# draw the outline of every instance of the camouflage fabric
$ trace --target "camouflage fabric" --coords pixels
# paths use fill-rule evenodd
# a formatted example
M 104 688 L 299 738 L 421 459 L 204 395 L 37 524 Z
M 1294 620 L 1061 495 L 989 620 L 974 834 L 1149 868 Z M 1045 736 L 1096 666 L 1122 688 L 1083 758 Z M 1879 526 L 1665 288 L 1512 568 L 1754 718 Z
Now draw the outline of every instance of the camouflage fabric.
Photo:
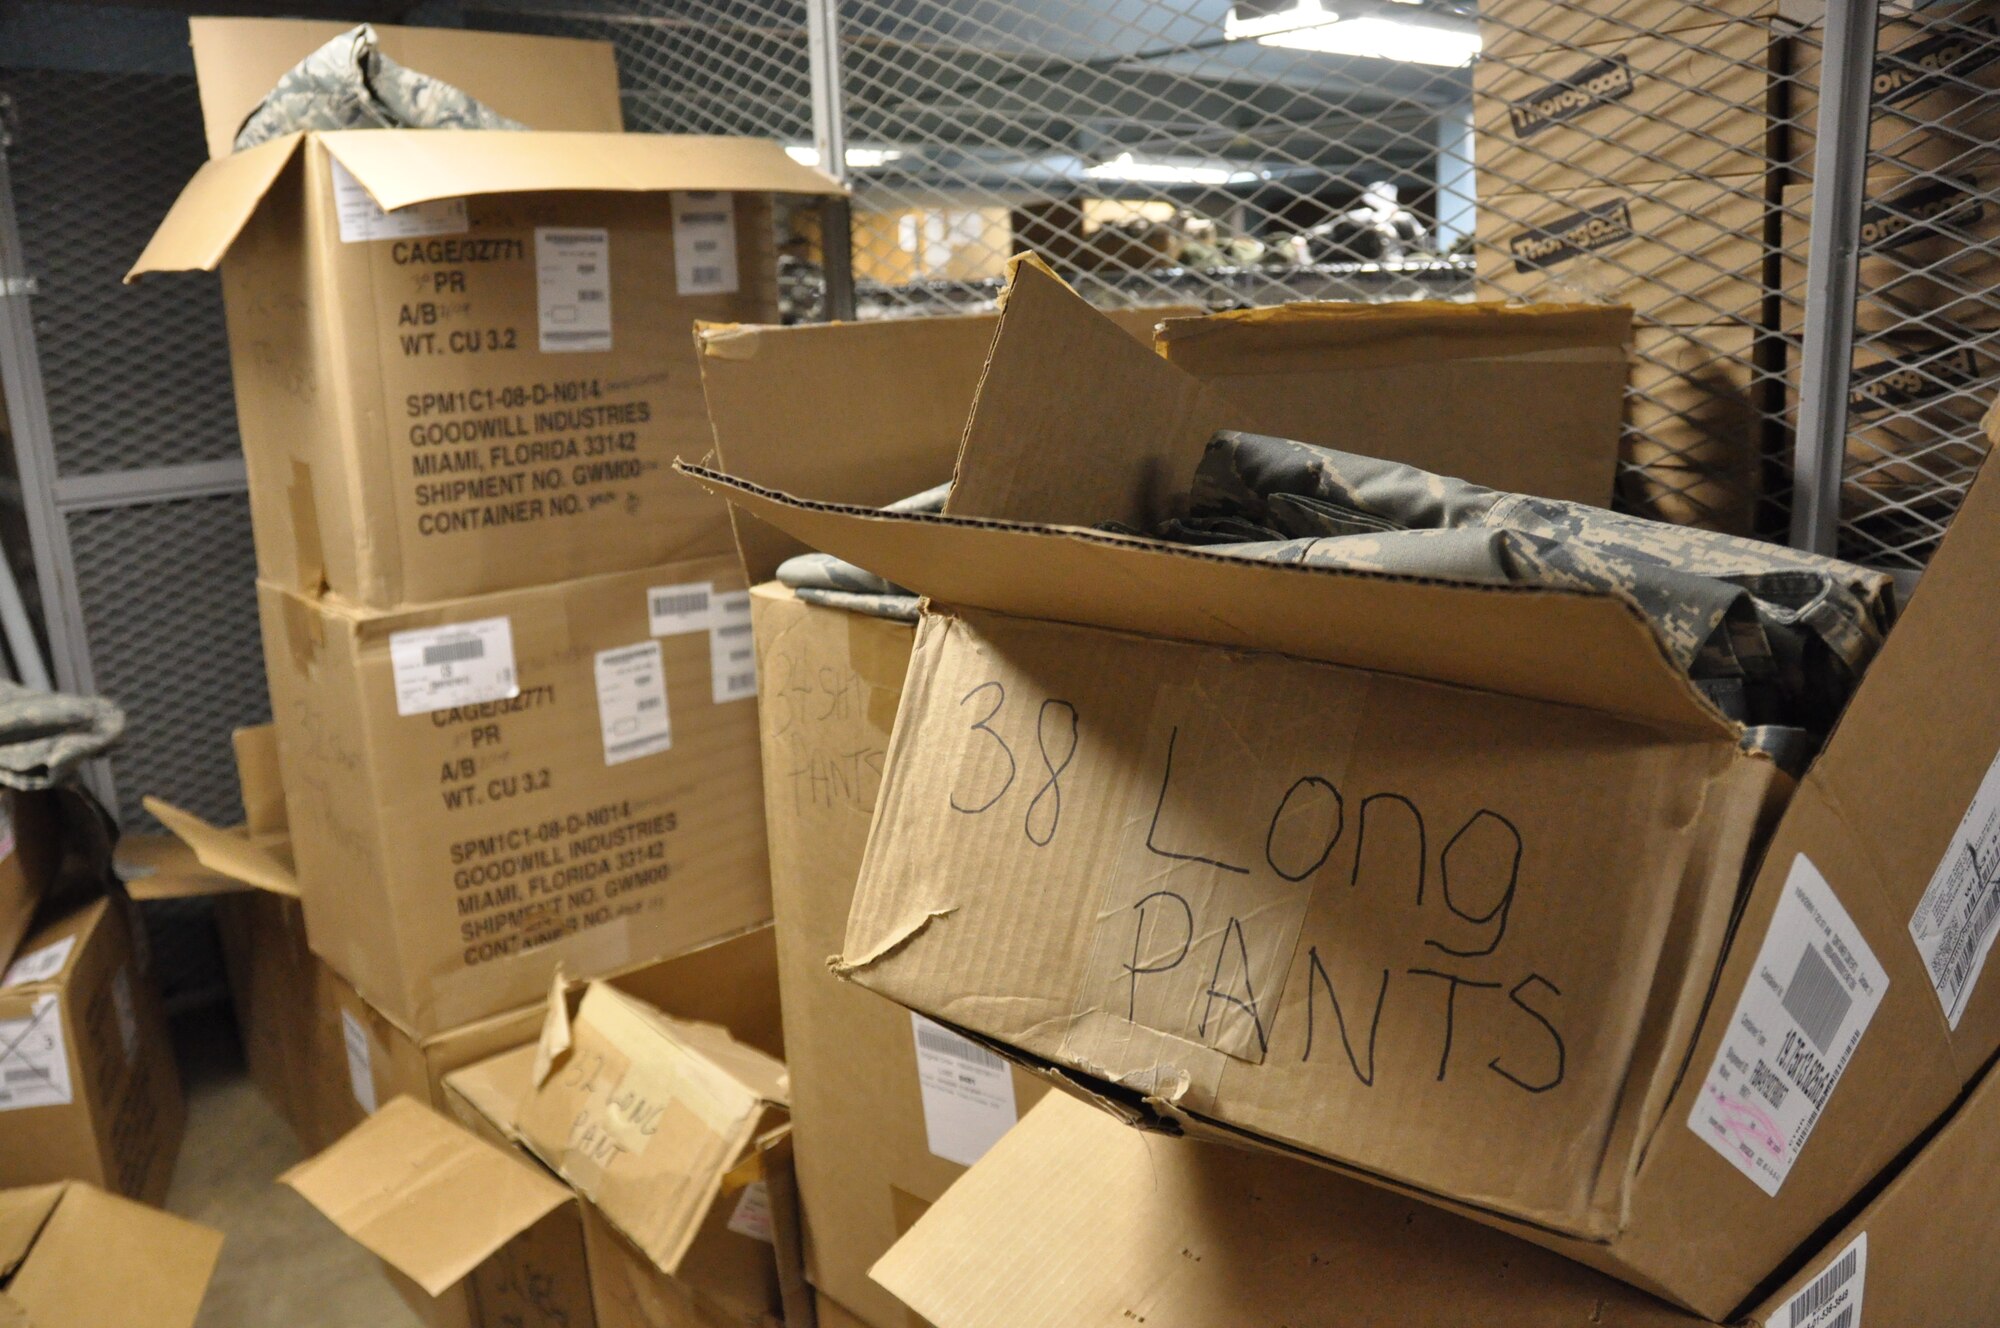
M 1446 578 L 1618 592 L 1647 615 L 1666 652 L 1725 714 L 1744 723 L 1827 731 L 1885 637 L 1897 610 L 1893 582 L 1885 573 L 1759 541 L 1638 518 L 1581 504 L 1492 490 L 1396 463 L 1253 434 L 1224 432 L 1212 439 L 1197 470 L 1185 515 L 1163 522 L 1156 535 L 1246 557 Z
M 919 596 L 855 565 L 823 553 L 807 553 L 790 558 L 777 569 L 777 580 L 793 589 L 804 602 L 895 620 L 915 622 Z M 941 512 L 950 489 L 950 481 L 884 506 L 881 511 L 900 514 Z
M 121 735 L 126 721 L 121 709 L 107 699 L 41 691 L 0 680 L 0 785 L 23 791 L 45 790 L 67 779 L 79 763 L 105 753 Z
M 234 143 L 237 151 L 298 131 L 367 128 L 431 128 L 523 130 L 526 126 L 497 113 L 454 86 L 403 66 L 380 53 L 375 30 L 365 23 L 326 43 L 288 71 L 241 127 Z

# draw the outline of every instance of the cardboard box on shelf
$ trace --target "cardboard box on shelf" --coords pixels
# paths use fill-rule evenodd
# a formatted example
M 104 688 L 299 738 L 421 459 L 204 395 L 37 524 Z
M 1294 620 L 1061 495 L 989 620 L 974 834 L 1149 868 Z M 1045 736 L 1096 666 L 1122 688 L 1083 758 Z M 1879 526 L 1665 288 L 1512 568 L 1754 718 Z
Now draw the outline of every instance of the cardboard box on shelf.
M 1714 1324 L 1563 1259 L 1402 1196 L 1315 1173 L 1292 1160 L 1128 1130 L 1060 1094 L 1037 1108 L 876 1267 L 884 1284 L 938 1328 L 1002 1328 L 1019 1323 L 1058 1322 L 1077 1328 L 1123 1328 L 1138 1314 L 1157 1328 L 1202 1328 L 1221 1322 L 1313 1323 L 1324 1328 L 1382 1328 L 1457 1323 L 1513 1328 L 1714 1328 Z M 1980 1321 L 2000 1295 L 2000 1208 L 1982 1179 L 2000 1159 L 2000 1086 L 1989 1082 L 1853 1219 L 1788 1260 L 1784 1283 L 1738 1320 L 1741 1328 L 1828 1328 L 1879 1322 L 1903 1328 L 1949 1328 Z
M 181 1138 L 186 1110 L 159 996 L 135 952 L 124 902 L 100 899 L 38 927 L 0 978 L 0 1131 L 8 1142 L 0 1151 L 0 1185 L 13 1186 L 75 1178 L 153 1204 L 165 1197 Z
M 2000 523 L 2000 479 L 1976 485 L 1914 599 L 1797 792 L 1694 692 L 1622 599 L 1252 564 L 1077 530 L 1103 519 L 1145 524 L 1144 499 L 1235 420 L 1230 406 L 1128 343 L 1046 273 L 1018 267 L 961 452 L 950 514 L 916 521 L 795 500 L 710 475 L 747 512 L 950 606 L 920 627 L 841 963 L 855 981 L 989 1041 L 1133 1119 L 1285 1148 L 1448 1203 L 1713 1317 L 1727 1312 L 1947 1109 L 2000 1040 L 2000 987 L 1971 981 L 1998 923 L 1956 842 L 2000 745 L 2000 689 L 1983 682 L 1996 622 L 1977 608 Z M 1776 994 L 1814 988 L 1820 962 L 1835 1018 L 1796 1019 Z M 1913 705 L 1951 678 L 1951 706 Z
M 37 907 L 51 889 L 61 858 L 56 815 L 49 794 L 24 792 L 0 789 L 0 969 L 11 960 L 31 927 Z
M 1870 143 L 1871 167 L 1886 166 L 1907 171 L 1959 171 L 1992 163 L 1992 144 L 2000 135 L 2000 12 L 1987 0 L 1966 0 L 1919 7 L 1886 7 L 1877 36 L 1875 66 L 1871 82 Z M 1791 177 L 1809 181 L 1815 168 L 1819 73 L 1824 30 L 1817 19 L 1802 26 L 1791 42 L 1793 132 L 1789 145 Z
M 374 130 L 298 133 L 237 153 L 226 139 L 269 85 L 252 83 L 304 56 L 328 35 L 323 24 L 197 19 L 191 30 L 213 155 L 178 200 L 130 274 L 221 268 L 261 578 L 310 597 L 324 589 L 381 609 L 556 581 L 728 551 L 724 510 L 667 472 L 675 455 L 704 451 L 707 432 L 688 329 L 695 319 L 774 321 L 777 312 L 771 194 L 841 192 L 837 184 L 760 139 L 622 134 L 608 45 L 492 34 L 377 28 L 385 53 L 450 81 L 531 124 L 534 132 Z
M 1685 0 L 1625 0 L 1615 5 L 1582 6 L 1562 0 L 1492 0 L 1479 8 L 1483 56 L 1508 59 L 1558 46 L 1594 46 L 1655 33 L 1683 34 L 1734 20 L 1763 20 L 1792 15 L 1796 0 L 1723 0 L 1719 3 L 1689 3 Z
M 417 1039 L 540 999 L 558 962 L 576 977 L 607 973 L 653 956 L 680 953 L 768 920 L 769 898 L 756 765 L 755 679 L 746 600 L 732 559 L 712 558 L 385 613 L 260 587 L 265 649 L 301 891 L 311 944 L 370 1004 Z
M 0 1322 L 31 1328 L 127 1328 L 141 1305 L 147 1328 L 194 1328 L 222 1243 L 222 1233 L 106 1192 L 88 1183 L 72 1181 L 0 1191 Z
M 1622 492 L 1632 511 L 1655 519 L 1743 535 L 1754 535 L 1757 500 L 1761 490 L 1761 445 L 1765 429 L 1760 403 L 1772 394 L 1759 362 L 1764 334 L 1757 327 L 1741 323 L 1682 329 L 1650 325 L 1637 328 L 1626 404 Z
M 1585 47 L 1562 46 L 1480 59 L 1474 66 L 1474 124 L 1479 198 L 1515 193 L 1559 193 L 1596 184 L 1639 185 L 1690 175 L 1731 176 L 1760 174 L 1784 154 L 1784 31 L 1767 20 L 1744 20 L 1677 32 L 1649 31 Z
M 1482 200 L 1477 227 L 1477 280 L 1482 295 L 1542 300 L 1597 300 L 1630 305 L 1636 317 L 1671 325 L 1704 325 L 1722 321 L 1759 322 L 1767 284 L 1770 218 L 1763 176 L 1745 175 L 1710 179 L 1680 178 L 1630 187 L 1595 186 L 1550 194 L 1508 194 Z

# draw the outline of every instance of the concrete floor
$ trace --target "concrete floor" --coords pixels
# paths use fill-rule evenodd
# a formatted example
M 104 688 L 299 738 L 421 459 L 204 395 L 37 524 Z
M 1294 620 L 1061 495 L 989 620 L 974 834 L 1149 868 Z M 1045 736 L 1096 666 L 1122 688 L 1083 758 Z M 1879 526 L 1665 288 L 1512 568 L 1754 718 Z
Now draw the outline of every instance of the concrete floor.
M 291 1130 L 247 1078 L 227 1011 L 218 1009 L 177 1020 L 176 1036 L 188 1105 L 188 1127 L 166 1206 L 172 1211 L 221 1229 L 227 1237 L 197 1328 L 415 1328 L 422 1323 L 387 1280 L 377 1260 L 343 1236 L 292 1191 L 275 1183 L 276 1177 L 300 1158 Z

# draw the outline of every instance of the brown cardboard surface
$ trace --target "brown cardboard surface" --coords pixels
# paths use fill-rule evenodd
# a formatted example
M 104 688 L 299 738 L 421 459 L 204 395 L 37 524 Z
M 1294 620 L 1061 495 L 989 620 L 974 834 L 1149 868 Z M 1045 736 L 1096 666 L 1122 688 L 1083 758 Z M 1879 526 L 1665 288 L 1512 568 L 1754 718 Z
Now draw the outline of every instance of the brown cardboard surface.
M 339 1037 L 322 1034 L 320 1025 L 331 1007 L 321 988 L 336 980 L 308 947 L 302 910 L 296 901 L 248 890 L 216 900 L 215 910 L 225 967 L 250 1078 L 290 1125 L 305 1151 L 316 1151 L 330 1143 L 350 1121 L 322 1104 L 340 1101 L 348 1092 L 344 1064 L 327 1054 L 330 1047 L 338 1050 Z M 327 1086 L 338 1084 L 340 1097 Z
M 0 1020 L 10 1025 L 5 1045 L 7 1110 L 0 1110 L 0 1187 L 75 1178 L 149 1203 L 163 1200 L 178 1152 L 185 1111 L 163 1010 L 156 990 L 133 948 L 125 903 L 104 898 L 42 925 L 26 939 L 16 962 L 37 968 L 0 991 Z
M 623 128 L 616 70 L 611 43 L 449 28 L 443 29 L 375 24 L 379 51 L 390 59 L 448 83 L 534 130 L 615 131 Z M 297 62 L 353 25 L 337 21 L 194 17 L 188 26 L 211 158 L 232 156 L 237 131 L 279 80 Z
M 1911 921 L 2000 742 L 2000 689 L 1977 662 L 2000 646 L 1980 589 L 2000 541 L 2000 478 L 1977 481 L 1916 596 L 1773 832 L 1765 825 L 1786 791 L 1714 721 L 1672 724 L 1573 694 L 1544 722 L 1533 706 L 1556 697 L 1490 674 L 1463 692 L 1426 686 L 1417 652 L 1364 678 L 1333 650 L 1298 649 L 1245 583 L 1228 603 L 1187 593 L 1133 637 L 1118 563 L 1071 597 L 1015 600 L 1044 622 L 1013 621 L 936 591 L 972 578 L 913 553 L 960 529 L 1030 547 L 1107 543 L 1073 530 L 1009 527 L 970 507 L 951 518 L 890 518 L 752 497 L 756 510 L 844 554 L 907 552 L 890 574 L 954 609 L 926 621 L 911 666 L 842 962 L 858 980 L 1061 1073 L 1111 1108 L 1257 1144 L 1353 1126 L 1399 1174 L 1469 1181 L 1465 1210 L 1715 1318 L 1726 1316 L 1935 1121 L 2000 1042 L 2000 983 L 1974 987 L 1954 1034 L 1911 937 Z M 1872 1017 L 1834 1091 L 1806 1095 L 1818 1120 L 1806 1142 L 1710 1144 L 1706 1083 L 1746 993 L 1782 990 L 1779 979 L 1752 978 L 1781 908 L 1835 916 L 1843 948 L 1875 956 Z M 983 482 L 1019 515 L 1039 502 L 1035 467 L 1059 437 L 1050 404 L 1030 390 L 1050 357 L 1014 359 L 1009 331 L 1030 274 L 1018 274 L 961 458 L 961 494 L 971 466 L 1017 470 Z M 1154 367 L 1074 336 L 1056 382 L 1092 381 L 1086 431 L 1115 475 L 1174 445 L 1117 428 L 1124 395 L 1160 398 Z M 1543 935 L 1563 965 L 1604 963 L 1605 951 L 1560 942 L 1609 925 L 1612 984 L 1508 967 Z M 1454 1052 L 1433 1029 L 1429 1079 L 1410 1043 L 1388 1040 L 1397 1022 L 1455 1012 Z M 1474 990 L 1384 953 L 1405 941 L 1494 987 Z M 1400 631 L 1432 606 L 1381 603 L 1361 618 L 1377 636 Z M 1638 664 L 1587 647 L 1569 671 L 1637 680 Z M 1490 812 L 1521 830 L 1522 858 L 1492 852 Z M 1789 1169 L 1769 1190 L 1742 1172 L 1770 1153 Z M 1450 913 L 1427 936 L 1413 904 L 1420 862 L 1426 907 Z M 1570 1090 L 1589 1090 L 1610 1113 L 1571 1113 Z M 1490 638 L 1466 634 L 1436 653 L 1487 652 Z M 1486 1033 L 1473 1001 L 1521 1022 Z M 1435 983 L 1428 1005 L 1408 996 L 1408 982 Z M 1325 868 L 1321 890 L 1282 888 Z M 1217 618 L 1239 634 L 1217 651 Z M 1160 566 L 1197 557 L 1148 551 Z M 1468 869 L 1489 886 L 1465 898 Z M 1307 593 L 1283 601 L 1316 617 Z
M 47 795 L 6 790 L 0 793 L 0 970 L 12 959 L 33 921 L 35 910 L 53 883 L 60 857 L 55 817 Z
M 1610 4 L 1576 6 L 1557 0 L 1497 0 L 1480 8 L 1483 54 L 1515 60 L 1525 54 L 1563 45 L 1591 46 L 1656 33 L 1681 33 L 1735 19 L 1757 19 L 1791 14 L 1796 6 L 1787 0 L 1719 0 L 1692 4 L 1684 0 L 1623 0 Z
M 1916 6 L 1887 6 L 1877 34 L 1875 72 L 1871 81 L 1870 166 L 1886 164 L 1907 170 L 1948 170 L 1976 165 L 2000 130 L 2000 66 L 1995 44 L 2000 38 L 2000 15 L 1985 0 Z M 1796 126 L 1791 138 L 1793 178 L 1810 179 L 1815 167 L 1818 92 L 1823 26 L 1815 20 L 1804 25 L 1792 41 L 1794 78 L 1792 102 Z
M 1760 488 L 1761 388 L 1757 369 L 1761 330 L 1750 324 L 1721 324 L 1698 328 L 1641 327 L 1635 334 L 1622 457 L 1631 469 L 1622 476 L 1623 492 L 1633 512 L 1657 519 L 1744 535 L 1754 534 L 1755 501 Z
M 216 827 L 193 814 L 149 796 L 142 799 L 146 810 L 192 851 L 197 862 L 209 872 L 283 897 L 299 897 L 295 869 L 266 843 L 262 843 L 244 831 Z
M 793 1141 L 805 1229 L 808 1277 L 820 1292 L 854 1308 L 842 1311 L 878 1328 L 908 1328 L 907 1312 L 868 1277 L 868 1269 L 908 1227 L 909 1211 L 933 1203 L 963 1172 L 962 1164 L 933 1152 L 910 1017 L 902 1008 L 833 977 L 825 963 L 842 941 L 914 634 L 911 626 L 804 604 L 784 588 L 770 583 L 751 591 L 759 647 L 767 822 L 772 855 L 773 902 L 781 951 L 780 980 L 790 1038 Z M 1024 1110 L 1046 1091 L 1046 1083 L 1017 1068 L 1010 1071 L 1013 1109 Z
M 540 1000 L 559 961 L 576 977 L 607 973 L 652 956 L 679 953 L 766 921 L 768 888 L 755 769 L 755 708 L 748 698 L 715 703 L 716 659 L 707 630 L 658 637 L 672 748 L 607 765 L 595 662 L 600 653 L 650 643 L 649 590 L 702 584 L 725 596 L 737 582 L 733 559 L 716 558 L 383 614 L 261 588 L 266 651 L 300 883 L 312 945 L 375 1007 L 416 1038 Z M 510 623 L 517 697 L 400 716 L 391 654 L 399 632 L 502 618 Z
M 675 1272 L 726 1188 L 726 1178 L 753 1155 L 753 1140 L 781 1119 L 787 1088 L 783 1064 L 732 1039 L 721 1027 L 671 1019 L 601 983 L 590 985 L 573 1023 L 574 1043 L 518 1110 L 517 1125 L 524 1143 L 584 1195 L 660 1269 Z
M 325 588 L 386 608 L 726 551 L 725 509 L 670 481 L 665 464 L 706 435 L 688 326 L 696 320 L 772 320 L 777 312 L 770 193 L 839 193 L 832 179 L 792 161 L 775 141 L 571 131 L 617 110 L 605 47 L 553 42 L 548 63 L 532 61 L 537 39 L 475 34 L 445 62 L 458 33 L 417 36 L 423 53 L 546 104 L 562 80 L 590 68 L 555 132 L 367 130 L 291 136 L 207 162 L 184 191 L 131 272 L 223 268 L 241 432 L 245 441 L 260 575 L 310 597 Z M 282 22 L 206 27 L 205 96 L 233 105 L 267 70 L 294 61 L 303 30 Z M 734 272 L 693 256 L 680 203 L 693 191 L 723 191 L 709 222 L 734 248 Z M 575 313 L 592 296 L 605 322 Z M 443 212 L 395 212 L 442 199 Z M 535 71 L 517 80 L 510 69 L 525 58 Z M 225 114 L 210 104 L 211 132 Z
M 1474 65 L 1474 124 L 1479 196 L 1558 192 L 1594 184 L 1637 185 L 1685 175 L 1728 176 L 1758 174 L 1785 152 L 1781 93 L 1782 39 L 1767 20 L 1742 20 L 1692 30 L 1640 32 L 1600 44 L 1485 56 Z
M 1704 1322 L 1596 1273 L 1418 1202 L 1313 1171 L 1289 1160 L 1131 1130 L 1059 1093 L 1039 1104 L 875 1266 L 878 1280 L 939 1328 L 1018 1328 L 1025 1325 L 1121 1328 L 1142 1320 L 1151 1328 L 1273 1328 L 1305 1322 L 1324 1328 L 1476 1324 L 1486 1328 L 1675 1328 Z
M 1614 418 L 1630 320 L 1622 309 L 1588 306 L 1526 308 L 1436 302 L 1394 302 L 1383 304 L 1300 304 L 1168 321 L 1157 341 L 1167 361 L 1227 395 L 1245 412 L 1241 427 L 1336 448 L 1369 437 L 1375 453 L 1488 486 L 1602 504 L 1610 491 Z
M 3 1300 L 15 1307 L 25 1328 L 130 1328 L 141 1305 L 146 1328 L 193 1328 L 222 1243 L 222 1233 L 105 1192 L 85 1183 L 73 1183 L 34 1190 L 0 1192 L 0 1229 L 7 1233 Z
M 1506 194 L 1482 200 L 1477 227 L 1477 278 L 1481 295 L 1544 300 L 1592 300 L 1630 305 L 1638 317 L 1674 325 L 1698 325 L 1730 320 L 1757 322 L 1765 289 L 1767 203 L 1763 176 L 1742 175 L 1709 179 L 1682 177 L 1634 186 L 1594 186 L 1553 194 Z

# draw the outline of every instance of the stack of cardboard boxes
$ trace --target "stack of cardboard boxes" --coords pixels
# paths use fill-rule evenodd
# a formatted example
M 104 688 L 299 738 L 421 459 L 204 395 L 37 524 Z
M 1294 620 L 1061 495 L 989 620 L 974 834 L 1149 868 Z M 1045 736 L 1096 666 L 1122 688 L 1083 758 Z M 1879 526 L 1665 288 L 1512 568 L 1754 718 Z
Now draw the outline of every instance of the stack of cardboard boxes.
M 1648 631 L 1617 599 L 1250 564 L 1095 534 L 1102 521 L 1135 524 L 1216 427 L 1271 428 L 1293 400 L 1366 399 L 1404 363 L 1456 344 L 1442 329 L 1401 340 L 1393 313 L 1263 312 L 1166 324 L 1157 356 L 1032 267 L 1016 271 L 959 445 L 946 517 L 886 517 L 872 509 L 937 466 L 947 431 L 877 437 L 871 397 L 826 489 L 782 452 L 785 409 L 754 411 L 759 370 L 793 373 L 850 330 L 711 332 L 705 366 L 726 475 L 697 473 L 734 500 L 755 571 L 802 544 L 834 552 L 931 597 L 915 631 L 754 591 L 765 677 L 766 789 L 773 826 L 870 822 L 837 966 L 840 976 L 944 1027 L 946 1042 L 884 1008 L 831 1052 L 882 1119 L 926 1120 L 896 1137 L 934 1153 L 952 1124 L 1020 1110 L 1023 1068 L 1095 1107 L 1045 1100 L 942 1200 L 901 1191 L 896 1166 L 816 1162 L 884 1133 L 812 1116 L 800 1048 L 797 1145 L 809 1266 L 831 1322 L 975 1324 L 1244 1321 L 1445 1322 L 1476 1311 L 1492 1323 L 1855 1324 L 1872 1233 L 1898 1324 L 1947 1324 L 1989 1288 L 1997 1233 L 1989 1199 L 1962 1201 L 1965 1169 L 1998 1147 L 1986 1070 L 2000 1041 L 2000 999 L 1978 979 L 2000 923 L 1984 861 L 2000 740 L 2000 694 L 1965 677 L 1946 709 L 1917 703 L 1996 645 L 1980 589 L 2000 524 L 2000 491 L 1981 485 L 1819 760 L 1796 782 L 1753 754 L 1662 658 Z M 1388 454 L 1430 460 L 1418 434 L 1479 402 L 1496 422 L 1595 394 L 1615 412 L 1620 348 L 1576 324 L 1492 330 L 1514 348 L 1456 362 Z M 854 878 L 794 849 L 774 852 L 782 929 L 788 878 L 827 926 Z M 902 1305 L 831 1293 L 860 1282 L 851 1213 L 910 1228 L 873 1275 Z M 1523 487 L 1562 482 L 1560 458 L 1504 446 L 1489 461 Z M 832 1003 L 834 977 L 787 963 L 786 1003 Z M 898 332 L 869 328 L 841 364 L 859 366 Z M 1560 365 L 1578 376 L 1563 394 L 1533 380 Z M 1596 434 L 1598 474 L 1608 475 L 1613 431 Z M 1220 1143 L 1131 1136 L 1126 1124 Z
M 238 735 L 248 825 L 225 832 L 161 809 L 213 870 L 266 892 L 224 907 L 253 1068 L 316 1148 L 402 1095 L 443 1109 L 447 1074 L 537 1039 L 554 984 L 617 974 L 626 998 L 700 1018 L 732 996 L 728 1026 L 779 1054 L 748 602 L 725 506 L 671 473 L 671 461 L 709 446 L 691 324 L 777 319 L 773 195 L 839 191 L 770 141 L 624 134 L 608 44 L 380 27 L 384 54 L 456 85 L 531 128 L 528 132 L 302 132 L 236 153 L 233 132 L 281 73 L 341 29 L 333 23 L 195 20 L 191 31 L 211 152 L 131 273 L 221 269 L 254 530 L 273 733 Z M 416 1300 L 440 1322 L 513 1322 L 453 1279 L 422 1279 Z M 776 1284 L 771 1244 L 759 1239 L 765 1283 Z M 678 1253 L 647 1247 L 669 1269 Z

